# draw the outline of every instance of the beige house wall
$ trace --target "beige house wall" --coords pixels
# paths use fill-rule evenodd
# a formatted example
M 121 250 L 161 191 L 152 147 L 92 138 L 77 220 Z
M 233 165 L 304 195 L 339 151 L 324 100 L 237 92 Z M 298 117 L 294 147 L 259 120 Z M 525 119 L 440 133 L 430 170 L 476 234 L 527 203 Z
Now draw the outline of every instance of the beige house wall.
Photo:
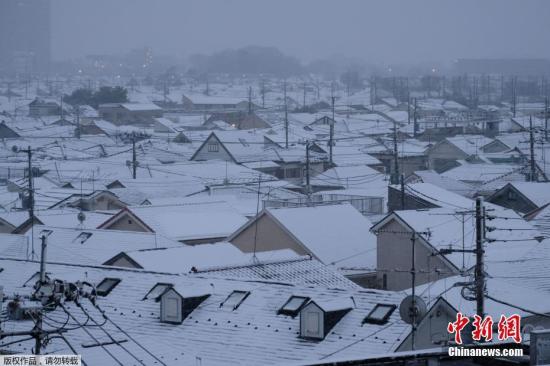
M 392 220 L 380 229 L 382 230 L 377 234 L 377 279 L 382 286 L 389 290 L 401 290 L 411 288 L 412 278 L 410 271 L 412 264 L 412 231 L 409 235 L 402 232 L 410 230 L 394 220 Z M 423 284 L 441 279 L 450 276 L 453 268 L 438 256 L 432 256 L 430 251 L 420 239 L 415 240 L 415 261 L 416 277 L 415 282 L 417 286 Z M 436 271 L 442 271 L 438 274 Z
M 266 251 L 282 249 L 291 249 L 301 255 L 310 254 L 288 234 L 270 217 L 264 214 L 260 218 L 256 224 L 252 224 L 236 236 L 231 242 L 243 252 L 253 252 L 254 250 L 255 234 L 256 236 L 256 251 Z M 256 225 L 257 227 L 257 235 L 256 232 Z

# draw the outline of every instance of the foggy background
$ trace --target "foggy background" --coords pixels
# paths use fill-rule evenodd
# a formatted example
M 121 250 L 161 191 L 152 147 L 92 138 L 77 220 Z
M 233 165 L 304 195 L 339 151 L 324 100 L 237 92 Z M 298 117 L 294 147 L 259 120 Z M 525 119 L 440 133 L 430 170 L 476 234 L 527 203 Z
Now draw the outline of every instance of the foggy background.
M 55 61 L 90 54 L 121 53 L 137 47 L 151 46 L 156 54 L 169 54 L 177 56 L 188 56 L 195 53 L 210 53 L 228 48 L 236 48 L 251 45 L 272 46 L 305 62 L 334 55 L 360 58 L 372 63 L 411 63 L 429 61 L 447 61 L 457 58 L 545 58 L 550 56 L 550 20 L 550 2 L 543 0 L 520 1 L 516 0 L 414 0 L 299 0 L 165 0 L 161 1 L 141 0 L 52 0 L 52 56 Z

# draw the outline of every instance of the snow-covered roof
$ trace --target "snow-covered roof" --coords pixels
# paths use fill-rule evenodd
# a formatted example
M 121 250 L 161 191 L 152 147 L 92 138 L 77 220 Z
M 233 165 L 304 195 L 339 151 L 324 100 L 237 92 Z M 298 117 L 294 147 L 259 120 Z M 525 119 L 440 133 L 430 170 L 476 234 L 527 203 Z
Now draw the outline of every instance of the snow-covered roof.
M 163 110 L 158 105 L 151 103 L 125 103 L 121 104 L 121 106 L 126 109 L 130 111 L 144 111 L 159 110 Z
M 510 184 L 533 203 L 537 206 L 540 207 L 550 202 L 550 183 L 526 182 L 511 182 Z
M 423 240 L 431 246 L 431 251 L 436 250 L 453 248 L 458 249 L 475 249 L 475 221 L 472 214 L 465 215 L 459 214 L 469 207 L 449 207 L 418 210 L 395 211 L 374 225 L 372 229 L 375 232 L 381 229 L 392 220 L 396 220 L 412 232 L 416 231 Z M 485 258 L 489 261 L 502 261 L 515 259 L 531 249 L 537 242 L 536 238 L 541 235 L 532 225 L 524 220 L 516 212 L 488 203 L 484 203 L 489 213 L 495 217 L 486 225 L 495 228 L 486 234 L 487 242 L 485 246 Z M 475 262 L 475 256 L 470 253 L 465 254 L 458 252 L 444 255 L 458 269 L 463 268 L 468 269 L 472 267 Z M 469 209 L 474 209 L 473 204 Z
M 114 223 L 128 211 L 132 213 L 140 219 L 156 233 L 172 239 L 180 241 L 185 240 L 213 238 L 224 238 L 228 236 L 242 225 L 247 222 L 247 218 L 240 214 L 229 205 L 221 201 L 212 201 L 210 202 L 201 202 L 182 204 L 132 206 L 122 210 L 116 215 L 108 219 L 108 222 L 103 223 L 100 227 L 108 228 L 110 223 Z
M 268 260 L 294 259 L 298 257 L 292 250 L 283 250 L 271 252 L 265 252 L 257 253 L 255 259 L 253 253 L 243 253 L 236 247 L 230 243 L 224 242 L 218 242 L 220 243 L 195 245 L 191 246 L 185 245 L 179 247 L 136 250 L 124 252 L 125 256 L 130 258 L 144 269 L 158 272 L 181 273 L 188 273 L 192 271 L 203 271 L 215 268 L 223 268 L 247 265 Z
M 355 357 L 392 352 L 411 327 L 400 320 L 399 312 L 394 311 L 386 324 L 363 324 L 363 319 L 378 303 L 398 305 L 404 296 L 400 293 L 376 290 L 338 289 L 262 281 L 226 280 L 210 277 L 203 273 L 192 275 L 165 275 L 142 271 L 68 265 L 48 264 L 47 269 L 49 277 L 71 281 L 84 280 L 97 284 L 105 278 L 115 278 L 121 280 L 106 297 L 98 297 L 97 302 L 108 318 L 128 334 L 124 334 L 109 321 L 101 327 L 116 339 L 125 339 L 124 347 L 146 364 L 154 364 L 152 354 L 167 363 L 195 364 L 198 357 L 203 364 L 214 365 L 240 364 L 244 365 L 277 364 L 303 360 L 318 360 L 333 354 L 343 357 Z M 322 341 L 305 341 L 299 337 L 299 319 L 277 313 L 291 296 L 304 296 L 323 303 L 345 301 L 353 297 L 352 308 L 332 329 Z M 179 325 L 159 322 L 160 304 L 152 300 L 141 301 L 156 283 L 169 283 L 178 288 L 206 288 L 211 295 L 197 307 Z M 132 357 L 116 344 L 91 347 L 81 346 L 110 340 L 104 331 L 96 326 L 84 325 L 85 330 L 81 327 L 73 327 L 64 335 L 87 364 L 109 365 L 117 363 L 105 352 L 110 351 L 122 364 L 134 364 Z M 39 263 L 0 259 L 0 267 L 4 269 L 0 274 L 5 293 L 29 294 L 32 288 L 22 287 L 23 283 L 38 271 Z M 250 293 L 236 309 L 220 306 L 235 289 Z M 56 321 L 63 323 L 68 315 L 59 308 L 48 313 L 43 328 L 50 329 Z M 72 353 L 62 340 L 53 337 L 44 350 L 48 352 L 67 354 Z M 72 303 L 65 302 L 66 309 L 82 324 L 86 324 L 86 314 Z M 14 331 L 32 328 L 32 320 L 2 323 Z M 83 306 L 93 319 L 102 319 L 101 315 L 88 300 L 82 298 Z M 32 340 L 9 346 L 9 350 L 25 353 L 34 344 Z M 136 340 L 145 350 L 137 345 Z
M 432 170 L 420 170 L 413 173 L 424 183 L 429 183 L 452 192 L 468 197 L 471 197 L 475 193 L 475 189 L 471 186 L 466 183 L 460 181 L 455 179 L 443 176 Z
M 47 261 L 52 262 L 95 265 L 100 265 L 122 251 L 141 249 L 150 249 L 160 247 L 173 247 L 181 244 L 158 235 L 149 233 L 120 231 L 112 231 L 92 229 L 66 228 L 61 228 L 49 226 L 36 225 L 26 233 L 24 242 L 11 243 L 4 241 L 0 241 L 0 257 L 5 257 L 21 259 L 38 259 L 40 255 L 41 236 L 45 233 L 49 233 L 47 237 Z
M 371 222 L 349 204 L 307 207 L 269 209 L 265 211 L 278 222 L 309 251 L 324 264 L 334 264 L 339 268 L 359 267 L 368 268 L 374 268 L 376 261 L 376 238 L 369 230 Z

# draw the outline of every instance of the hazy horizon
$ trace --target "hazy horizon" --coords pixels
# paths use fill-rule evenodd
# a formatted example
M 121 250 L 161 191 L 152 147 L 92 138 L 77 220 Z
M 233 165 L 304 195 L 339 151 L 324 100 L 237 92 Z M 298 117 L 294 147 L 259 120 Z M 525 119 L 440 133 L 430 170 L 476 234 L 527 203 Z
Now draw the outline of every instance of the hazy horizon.
M 152 47 L 154 55 L 168 55 L 183 57 L 199 53 L 208 54 L 230 48 L 238 48 L 251 45 L 274 47 L 305 62 L 337 55 L 364 60 L 369 63 L 409 64 L 436 61 L 446 62 L 458 58 L 550 58 L 550 49 L 544 46 L 550 42 L 550 23 L 546 19 L 550 12 L 550 2 L 542 0 L 518 1 L 511 0 L 461 1 L 439 0 L 373 0 L 369 1 L 349 0 L 335 2 L 328 0 L 275 1 L 259 0 L 167 0 L 153 3 L 147 0 L 54 0 L 52 4 L 52 59 L 57 60 L 76 58 L 91 54 L 118 54 L 146 46 Z

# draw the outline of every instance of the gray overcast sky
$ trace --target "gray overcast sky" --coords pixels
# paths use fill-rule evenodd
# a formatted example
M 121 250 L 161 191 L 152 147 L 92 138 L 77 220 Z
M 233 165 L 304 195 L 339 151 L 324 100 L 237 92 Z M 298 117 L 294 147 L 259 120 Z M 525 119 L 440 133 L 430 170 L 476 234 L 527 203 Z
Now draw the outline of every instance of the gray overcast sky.
M 60 59 L 94 53 L 117 53 L 148 45 L 158 54 L 191 55 L 250 45 L 274 46 L 305 61 L 337 54 L 353 57 L 359 57 L 371 62 L 404 63 L 437 60 L 449 60 L 461 57 L 550 57 L 550 1 L 544 0 L 52 0 L 53 58 Z

